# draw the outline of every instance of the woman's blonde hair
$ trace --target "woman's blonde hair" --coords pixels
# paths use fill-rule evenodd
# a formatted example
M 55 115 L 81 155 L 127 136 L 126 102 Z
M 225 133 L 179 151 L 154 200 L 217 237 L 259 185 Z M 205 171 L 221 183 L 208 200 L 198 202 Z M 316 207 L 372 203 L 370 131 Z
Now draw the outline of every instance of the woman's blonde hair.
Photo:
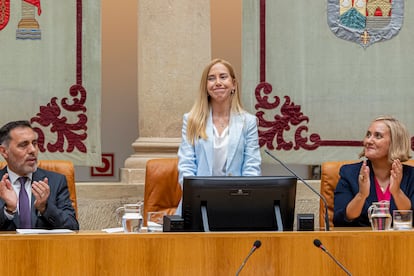
M 394 160 L 398 159 L 402 162 L 404 162 L 411 158 L 410 154 L 411 146 L 411 140 L 407 129 L 404 124 L 403 124 L 396 119 L 390 116 L 381 116 L 376 118 L 373 122 L 381 121 L 389 128 L 391 140 L 389 149 L 388 154 L 389 161 L 391 164 Z M 365 147 L 360 154 L 359 157 L 365 156 Z
M 234 83 L 234 92 L 231 96 L 231 111 L 232 113 L 236 112 L 239 113 L 243 111 L 238 83 L 234 70 L 232 66 L 228 61 L 221 59 L 214 59 L 205 67 L 201 77 L 198 96 L 196 100 L 189 113 L 187 124 L 186 136 L 189 142 L 193 145 L 198 138 L 207 139 L 206 128 L 207 120 L 210 113 L 210 98 L 208 94 L 207 87 L 207 81 L 210 70 L 215 64 L 220 63 L 224 65 L 228 70 L 231 77 Z

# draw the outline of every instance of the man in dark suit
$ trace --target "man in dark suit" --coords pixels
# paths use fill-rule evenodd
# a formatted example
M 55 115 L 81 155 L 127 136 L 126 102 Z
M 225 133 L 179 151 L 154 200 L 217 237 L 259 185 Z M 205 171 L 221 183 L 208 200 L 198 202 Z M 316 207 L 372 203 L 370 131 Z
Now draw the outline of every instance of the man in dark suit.
M 37 141 L 37 134 L 33 129 L 28 121 L 12 121 L 0 128 L 0 153 L 7 162 L 7 166 L 0 170 L 0 230 L 7 231 L 13 231 L 20 228 L 61 229 L 79 230 L 79 226 L 73 206 L 72 206 L 65 176 L 57 173 L 41 169 L 37 167 L 38 146 Z

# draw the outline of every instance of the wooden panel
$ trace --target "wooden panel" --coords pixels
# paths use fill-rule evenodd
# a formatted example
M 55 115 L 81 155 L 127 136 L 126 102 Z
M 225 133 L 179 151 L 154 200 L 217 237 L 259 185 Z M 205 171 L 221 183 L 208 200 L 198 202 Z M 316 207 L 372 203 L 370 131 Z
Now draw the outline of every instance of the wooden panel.
M 234 275 L 248 253 L 256 239 L 261 240 L 262 245 L 249 259 L 240 275 L 345 275 L 328 255 L 313 245 L 315 237 L 321 240 L 327 249 L 354 275 L 410 275 L 414 269 L 414 232 L 409 231 L 401 232 L 393 231 L 379 232 L 366 231 L 297 232 L 223 233 L 166 233 L 118 234 L 94 233 L 83 232 L 63 235 L 30 235 L 4 234 L 0 235 L 0 245 L 3 253 L 0 259 L 0 275 L 211 275 Z

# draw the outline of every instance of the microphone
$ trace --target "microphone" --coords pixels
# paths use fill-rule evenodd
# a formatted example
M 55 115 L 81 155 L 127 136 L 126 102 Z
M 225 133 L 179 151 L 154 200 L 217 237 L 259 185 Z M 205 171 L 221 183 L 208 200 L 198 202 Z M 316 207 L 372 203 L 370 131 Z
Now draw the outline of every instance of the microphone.
M 241 265 L 236 273 L 236 276 L 238 276 L 240 272 L 246 263 L 249 258 L 253 253 L 257 249 L 261 246 L 261 242 L 260 240 L 256 240 L 253 245 L 253 246 Z
M 315 246 L 319 248 L 328 254 L 329 257 L 333 260 L 334 260 L 337 265 L 348 275 L 352 276 L 352 275 L 338 260 L 329 253 L 329 252 L 323 245 L 319 239 L 315 239 L 313 242 Z
M 301 177 L 298 175 L 288 167 L 281 161 L 272 154 L 266 149 L 264 151 L 271 157 L 275 160 L 291 173 L 293 175 L 298 178 L 301 182 L 313 192 L 321 198 L 324 204 L 325 214 L 325 230 L 328 231 L 329 231 L 329 216 L 328 211 L 327 202 L 324 196 L 317 191 L 311 186 Z

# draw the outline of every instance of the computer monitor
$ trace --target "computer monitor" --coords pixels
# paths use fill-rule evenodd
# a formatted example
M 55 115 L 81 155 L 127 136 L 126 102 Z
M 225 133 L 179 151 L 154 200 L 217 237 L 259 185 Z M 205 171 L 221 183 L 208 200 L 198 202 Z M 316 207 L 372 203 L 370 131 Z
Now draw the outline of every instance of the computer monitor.
M 215 176 L 204 177 L 201 176 L 185 177 L 183 183 L 183 205 L 182 214 L 184 221 L 184 231 L 292 231 L 293 229 L 296 189 L 297 178 L 290 176 L 242 176 L 238 177 L 230 176 L 219 177 Z

